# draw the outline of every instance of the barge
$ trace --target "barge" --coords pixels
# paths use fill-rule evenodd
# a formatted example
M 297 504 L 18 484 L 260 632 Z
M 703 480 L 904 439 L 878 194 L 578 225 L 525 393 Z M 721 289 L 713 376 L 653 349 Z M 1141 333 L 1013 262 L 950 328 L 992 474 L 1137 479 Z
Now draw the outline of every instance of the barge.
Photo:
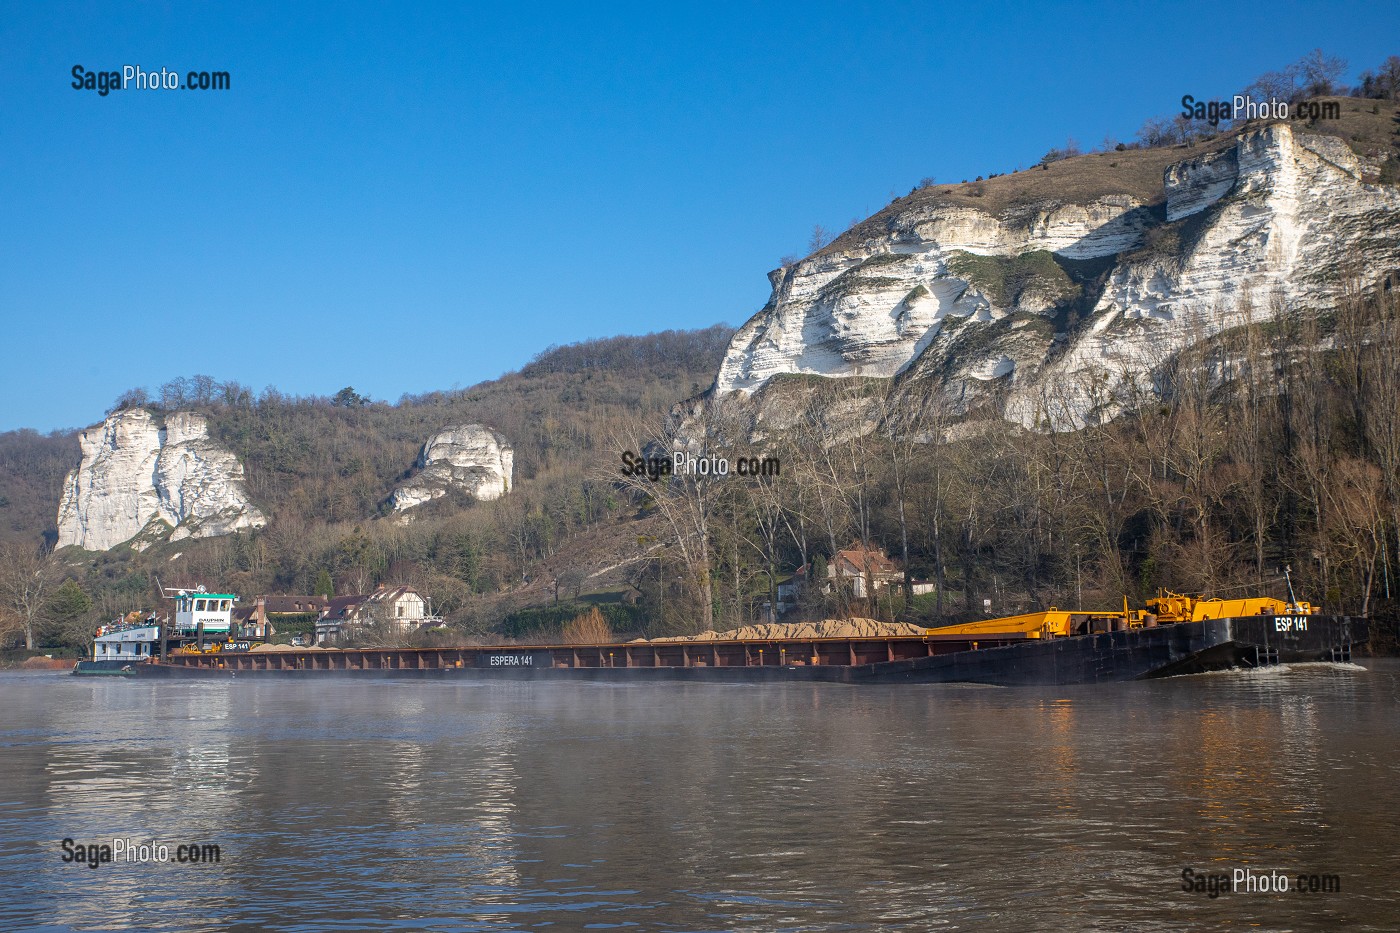
M 1267 599 L 1220 600 L 1164 594 L 1149 602 L 1149 610 L 1098 611 L 1054 610 L 926 630 L 923 636 L 837 638 L 661 640 L 575 645 L 346 649 L 290 649 L 230 642 L 131 665 L 135 676 L 167 677 L 272 676 L 318 677 L 338 674 L 389 677 L 583 679 L 628 682 L 655 680 L 710 682 L 818 681 L 852 684 L 907 683 L 970 683 L 1012 686 L 1090 684 L 1232 669 L 1315 662 L 1348 662 L 1370 634 L 1365 618 L 1318 614 L 1310 605 Z

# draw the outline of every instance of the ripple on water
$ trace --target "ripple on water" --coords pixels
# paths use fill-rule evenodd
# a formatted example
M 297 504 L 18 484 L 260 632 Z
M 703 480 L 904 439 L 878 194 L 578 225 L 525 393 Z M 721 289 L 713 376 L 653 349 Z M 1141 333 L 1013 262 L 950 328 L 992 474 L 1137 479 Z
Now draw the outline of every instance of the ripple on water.
M 61 680 L 0 678 L 0 746 L 1 929 L 515 930 L 632 927 L 651 930 L 1177 929 L 1222 926 L 1386 928 L 1399 912 L 1391 850 L 1399 811 L 1395 674 L 1336 669 L 1238 673 L 1088 689 L 1035 690 L 779 685 L 724 690 L 683 685 L 339 683 L 253 682 L 192 686 L 119 682 L 78 689 Z M 1180 891 L 1180 871 L 1239 865 L 1342 874 L 1348 894 L 1330 899 L 1201 898 Z M 217 865 L 63 865 L 57 842 L 65 836 L 86 842 L 121 837 L 218 842 L 224 856 Z

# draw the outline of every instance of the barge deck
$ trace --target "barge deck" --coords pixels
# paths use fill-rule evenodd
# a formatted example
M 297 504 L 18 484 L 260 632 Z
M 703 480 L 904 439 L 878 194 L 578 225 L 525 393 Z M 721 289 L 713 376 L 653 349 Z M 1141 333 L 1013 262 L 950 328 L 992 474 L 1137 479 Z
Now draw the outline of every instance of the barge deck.
M 1353 650 L 1367 641 L 1369 632 L 1366 619 L 1342 616 L 1251 615 L 1050 638 L 1008 633 L 977 637 L 930 634 L 925 637 L 891 637 L 684 641 L 569 645 L 235 651 L 174 655 L 133 665 L 136 676 L 316 676 L 337 675 L 590 679 L 628 682 L 647 680 L 726 682 L 817 681 L 854 684 L 959 682 L 1002 685 L 1088 684 L 1287 663 L 1351 661 Z

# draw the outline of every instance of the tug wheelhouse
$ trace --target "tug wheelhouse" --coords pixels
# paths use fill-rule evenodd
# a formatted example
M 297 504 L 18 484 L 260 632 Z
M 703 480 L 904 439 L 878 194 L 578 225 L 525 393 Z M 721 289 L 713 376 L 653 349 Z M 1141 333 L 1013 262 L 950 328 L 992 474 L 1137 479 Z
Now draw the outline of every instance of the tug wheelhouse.
M 176 609 L 173 629 L 176 635 L 182 638 L 197 637 L 201 632 L 206 635 L 229 635 L 231 630 L 232 611 L 237 598 L 234 594 L 222 593 L 207 593 L 200 588 L 193 591 L 180 590 L 175 597 Z

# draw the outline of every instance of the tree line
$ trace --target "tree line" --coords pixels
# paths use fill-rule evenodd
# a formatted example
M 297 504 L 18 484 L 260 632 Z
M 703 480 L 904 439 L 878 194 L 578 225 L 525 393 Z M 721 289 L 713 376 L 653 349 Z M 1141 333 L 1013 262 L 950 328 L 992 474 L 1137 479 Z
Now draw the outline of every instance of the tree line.
M 13 432 L 0 438 L 1 489 L 16 505 L 0 504 L 0 522 L 13 518 L 8 554 L 43 557 L 47 596 L 68 580 L 91 600 L 75 623 L 71 605 L 14 610 L 19 596 L 0 594 L 0 630 L 14 642 L 82 644 L 95 624 L 158 601 L 157 585 L 219 584 L 243 595 L 322 592 L 366 592 L 382 581 L 419 585 L 463 632 L 486 632 L 523 603 L 511 595 L 580 536 L 597 531 L 623 508 L 615 489 L 586 475 L 596 460 L 616 456 L 604 445 L 617 426 L 640 413 L 655 417 L 709 385 L 733 330 L 719 324 L 707 329 L 596 341 L 549 349 L 519 372 L 464 389 L 405 396 L 396 405 L 368 399 L 349 387 L 333 396 L 293 397 L 270 387 L 257 394 L 241 384 L 195 376 L 121 394 L 112 410 L 139 405 L 156 413 L 191 409 L 208 417 L 212 436 L 239 456 L 252 498 L 271 519 L 264 530 L 204 540 L 187 540 L 137 553 L 123 547 L 95 555 L 52 554 L 53 524 L 64 474 L 79 460 L 74 435 Z M 415 510 L 415 521 L 406 526 L 394 523 L 385 503 L 395 487 L 410 475 L 422 444 L 443 426 L 481 422 L 505 436 L 516 452 L 513 492 L 497 502 L 479 503 L 457 493 Z
M 1362 99 L 1393 101 L 1400 100 L 1400 56 L 1390 56 L 1377 67 L 1363 72 L 1357 84 L 1349 87 L 1341 82 L 1349 63 L 1344 59 L 1315 49 L 1297 61 L 1280 69 L 1263 73 L 1238 92 L 1256 101 L 1276 100 L 1294 104 L 1314 98 L 1332 96 L 1348 96 Z M 1150 117 L 1141 125 L 1134 143 L 1120 144 L 1117 148 L 1152 148 L 1185 144 L 1230 131 L 1234 122 L 1227 118 L 1214 127 L 1208 127 L 1179 115 Z
M 763 603 L 776 603 L 776 585 L 800 566 L 817 578 L 838 550 L 851 546 L 885 550 L 903 564 L 904 582 L 856 601 L 848 588 L 810 589 L 802 615 L 860 615 L 941 623 L 979 616 L 987 599 L 998 614 L 1075 604 L 1111 608 L 1125 597 L 1138 602 L 1163 588 L 1192 593 L 1289 595 L 1288 588 L 1333 612 L 1374 614 L 1400 595 L 1400 303 L 1394 290 L 1351 291 L 1336 309 L 1321 311 L 1245 302 L 1233 312 L 1234 327 L 1209 339 L 1203 324 L 1189 349 L 1130 370 L 1087 372 L 1073 384 L 1046 384 L 1025 427 L 1016 422 L 1003 395 L 966 419 L 954 419 L 935 385 L 900 379 L 791 380 L 779 408 L 799 414 L 785 426 L 755 422 L 751 405 L 737 395 L 710 401 L 687 418 L 660 427 L 640 425 L 624 441 L 719 455 L 757 446 L 781 459 L 782 475 L 747 479 L 679 475 L 664 483 L 636 476 L 623 482 L 633 500 L 662 518 L 663 539 L 649 602 L 661 603 L 656 587 L 665 580 L 673 628 L 726 627 L 755 620 Z M 914 597 L 913 579 L 935 583 L 933 595 Z

